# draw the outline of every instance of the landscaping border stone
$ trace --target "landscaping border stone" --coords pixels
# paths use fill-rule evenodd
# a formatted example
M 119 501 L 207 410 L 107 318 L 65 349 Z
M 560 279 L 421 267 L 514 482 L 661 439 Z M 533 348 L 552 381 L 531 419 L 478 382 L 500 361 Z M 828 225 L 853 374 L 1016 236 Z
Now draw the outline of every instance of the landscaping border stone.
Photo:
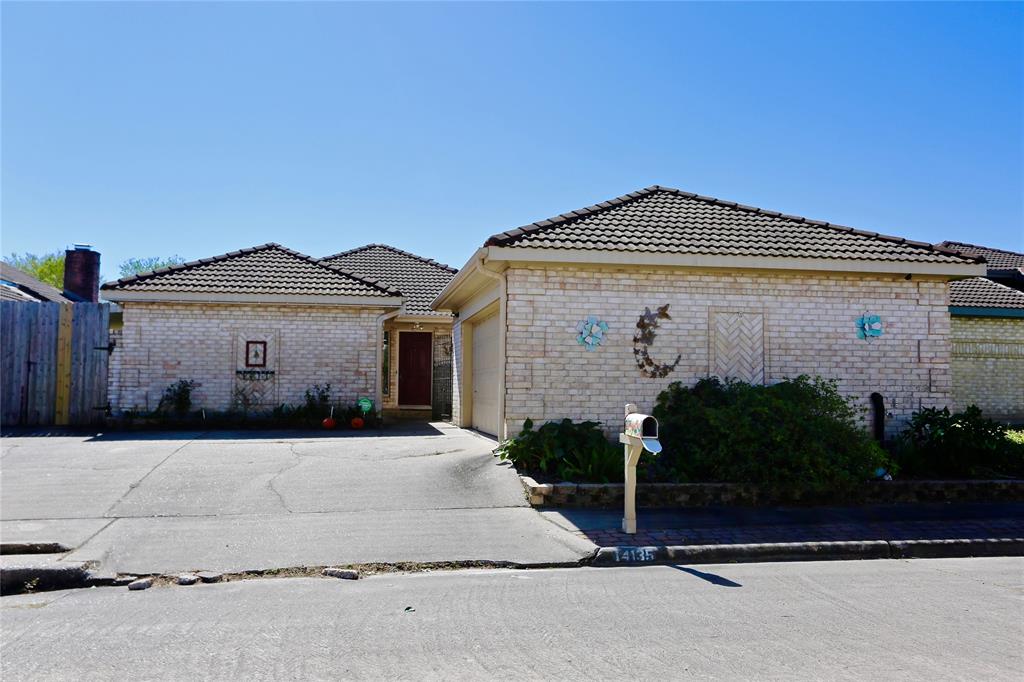
M 780 504 L 835 504 L 840 501 L 857 504 L 886 504 L 928 502 L 1005 502 L 1024 501 L 1024 479 L 1002 480 L 908 480 L 867 482 L 859 491 L 841 500 L 829 497 L 780 500 L 751 485 L 724 483 L 638 483 L 637 488 L 637 506 L 643 508 L 665 508 L 719 506 L 760 506 Z M 623 506 L 624 484 L 561 483 L 540 483 L 528 475 L 520 478 L 532 506 L 558 507 L 614 508 Z

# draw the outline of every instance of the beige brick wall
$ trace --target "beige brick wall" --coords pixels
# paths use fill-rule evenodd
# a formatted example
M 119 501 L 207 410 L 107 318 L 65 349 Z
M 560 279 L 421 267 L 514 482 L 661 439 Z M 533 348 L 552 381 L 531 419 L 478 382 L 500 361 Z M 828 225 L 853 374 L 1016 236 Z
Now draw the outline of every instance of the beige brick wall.
M 281 403 L 300 404 L 309 385 L 331 383 L 334 400 L 351 403 L 359 396 L 375 397 L 378 372 L 376 356 L 376 319 L 383 309 L 330 306 L 128 303 L 124 305 L 124 327 L 121 340 L 112 360 L 115 367 L 110 388 L 111 402 L 114 409 L 155 409 L 165 388 L 180 378 L 193 379 L 199 383 L 193 395 L 193 405 L 213 410 L 224 410 L 236 403 L 237 391 L 258 389 L 260 408 L 271 408 Z M 245 342 L 249 340 L 267 342 L 267 369 L 274 372 L 273 378 L 252 382 L 237 377 L 236 370 L 245 370 Z
M 763 355 L 750 361 L 763 363 L 763 377 L 768 383 L 804 373 L 838 379 L 840 390 L 866 407 L 871 392 L 881 392 L 891 413 L 889 433 L 900 427 L 912 411 L 923 406 L 948 404 L 951 388 L 948 302 L 946 282 L 911 280 L 881 274 L 878 278 L 836 275 L 675 271 L 665 269 L 556 268 L 515 267 L 508 270 L 506 428 L 513 435 L 526 417 L 542 421 L 561 418 L 602 420 L 610 434 L 618 429 L 623 403 L 633 400 L 644 412 L 652 409 L 658 393 L 674 380 L 692 384 L 724 363 L 718 337 L 729 326 L 715 321 L 741 314 L 754 323 L 745 331 L 763 336 Z M 642 377 L 635 363 L 632 339 L 640 313 L 667 303 L 672 319 L 662 322 L 650 355 L 668 363 L 681 354 L 679 366 L 664 379 Z M 610 325 L 602 346 L 592 353 L 577 344 L 575 325 L 592 314 Z M 884 335 L 869 341 L 857 338 L 855 320 L 865 312 L 882 316 Z
M 1024 421 L 1024 319 L 971 317 L 953 316 L 951 324 L 953 401 L 958 410 L 975 403 L 985 415 L 995 419 L 1013 421 Z

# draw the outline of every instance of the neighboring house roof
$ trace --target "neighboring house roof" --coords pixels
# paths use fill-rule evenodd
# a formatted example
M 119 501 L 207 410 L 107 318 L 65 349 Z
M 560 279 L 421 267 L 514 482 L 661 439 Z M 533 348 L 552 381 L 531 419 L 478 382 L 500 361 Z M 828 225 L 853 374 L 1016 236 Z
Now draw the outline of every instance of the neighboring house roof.
M 322 258 L 319 262 L 342 268 L 347 271 L 394 285 L 406 296 L 405 313 L 411 315 L 438 315 L 428 305 L 448 283 L 457 271 L 449 266 L 384 244 L 369 244 L 364 246 Z
M 492 236 L 484 245 L 539 248 L 731 256 L 746 256 L 964 264 L 981 262 L 947 249 L 924 243 L 785 214 L 655 185 L 614 199 Z
M 334 298 L 353 298 L 356 303 L 359 297 L 398 297 L 402 294 L 395 288 L 370 278 L 350 273 L 274 243 L 263 245 L 139 274 L 104 284 L 102 289 L 110 300 L 127 300 L 147 298 L 146 294 L 176 294 L 175 298 L 200 300 L 217 299 L 268 301 L 313 297 L 317 302 L 329 302 Z
M 0 281 L 0 300 L 7 300 L 25 302 L 41 302 L 40 300 L 23 291 L 14 285 L 4 281 Z
M 44 301 L 65 303 L 78 301 L 76 297 L 66 295 L 60 290 L 4 262 L 0 262 L 0 298 L 7 300 Z
M 1024 293 L 1015 289 L 982 277 L 968 279 L 950 282 L 950 309 L 953 314 L 969 314 L 973 311 L 978 313 L 993 312 L 1000 310 L 1013 311 L 1019 311 L 1020 315 L 1012 315 L 1024 317 Z
M 967 255 L 984 257 L 989 270 L 1013 270 L 1024 269 L 1024 253 L 1020 253 L 959 242 L 951 241 L 944 241 L 937 246 Z

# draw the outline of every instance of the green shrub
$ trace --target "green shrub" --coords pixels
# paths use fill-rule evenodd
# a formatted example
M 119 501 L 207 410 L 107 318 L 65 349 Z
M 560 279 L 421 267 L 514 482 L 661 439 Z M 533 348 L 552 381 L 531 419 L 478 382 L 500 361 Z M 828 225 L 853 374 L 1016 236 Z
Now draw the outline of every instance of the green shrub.
M 161 398 L 157 408 L 157 412 L 162 413 L 172 412 L 179 418 L 184 417 L 190 411 L 192 403 L 191 398 L 192 392 L 196 385 L 195 380 L 180 379 L 166 388 Z
M 894 445 L 894 453 L 905 475 L 915 478 L 989 478 L 1024 477 L 1024 439 L 1017 440 L 1005 426 L 984 417 L 977 406 L 971 405 L 964 412 L 952 413 L 947 409 L 926 408 L 914 413 L 906 430 L 901 433 Z
M 754 484 L 781 500 L 809 495 L 843 495 L 883 471 L 893 471 L 892 463 L 878 444 L 859 426 L 857 409 L 838 393 L 835 382 L 802 376 L 767 386 L 707 378 L 688 388 L 676 381 L 660 394 L 653 415 L 659 419 L 663 453 L 657 458 L 646 458 L 642 474 L 649 480 L 672 480 L 682 482 L 726 482 Z
M 331 403 L 331 384 L 327 383 L 323 385 L 314 384 L 305 391 L 304 399 L 306 404 L 301 408 L 307 417 L 313 420 L 322 419 L 330 415 Z
M 569 419 L 549 422 L 534 431 L 532 420 L 527 419 L 521 432 L 514 438 L 502 442 L 495 451 L 501 459 L 509 461 L 520 471 L 543 474 L 562 480 L 572 480 L 578 482 L 622 482 L 624 474 L 623 455 L 619 448 L 609 443 L 598 422 L 588 421 L 576 423 Z
M 1006 436 L 1011 442 L 1019 444 L 1024 445 L 1024 429 L 1019 430 L 1006 430 Z

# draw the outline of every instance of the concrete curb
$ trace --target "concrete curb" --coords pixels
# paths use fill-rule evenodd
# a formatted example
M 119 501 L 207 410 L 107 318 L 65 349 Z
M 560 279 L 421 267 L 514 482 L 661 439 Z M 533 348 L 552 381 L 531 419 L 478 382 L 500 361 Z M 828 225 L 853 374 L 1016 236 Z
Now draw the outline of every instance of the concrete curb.
M 597 567 L 666 564 L 748 563 L 765 562 L 847 560 L 918 558 L 944 558 L 1002 556 L 1024 556 L 1024 539 L 992 538 L 988 539 L 915 540 L 907 541 L 853 541 L 671 546 L 601 547 L 590 564 Z
M 86 587 L 90 575 L 87 564 L 82 562 L 68 562 L 54 565 L 8 565 L 0 568 L 0 594 L 7 595 L 30 591 L 42 591 Z
M 33 542 L 4 542 L 0 543 L 0 555 L 18 555 L 41 554 L 57 554 L 69 552 L 74 549 L 58 542 L 52 541 L 35 541 Z
M 1024 538 L 1001 538 L 997 539 L 966 539 L 932 540 L 890 541 L 889 544 L 893 558 L 946 558 L 1000 556 L 1024 556 Z

